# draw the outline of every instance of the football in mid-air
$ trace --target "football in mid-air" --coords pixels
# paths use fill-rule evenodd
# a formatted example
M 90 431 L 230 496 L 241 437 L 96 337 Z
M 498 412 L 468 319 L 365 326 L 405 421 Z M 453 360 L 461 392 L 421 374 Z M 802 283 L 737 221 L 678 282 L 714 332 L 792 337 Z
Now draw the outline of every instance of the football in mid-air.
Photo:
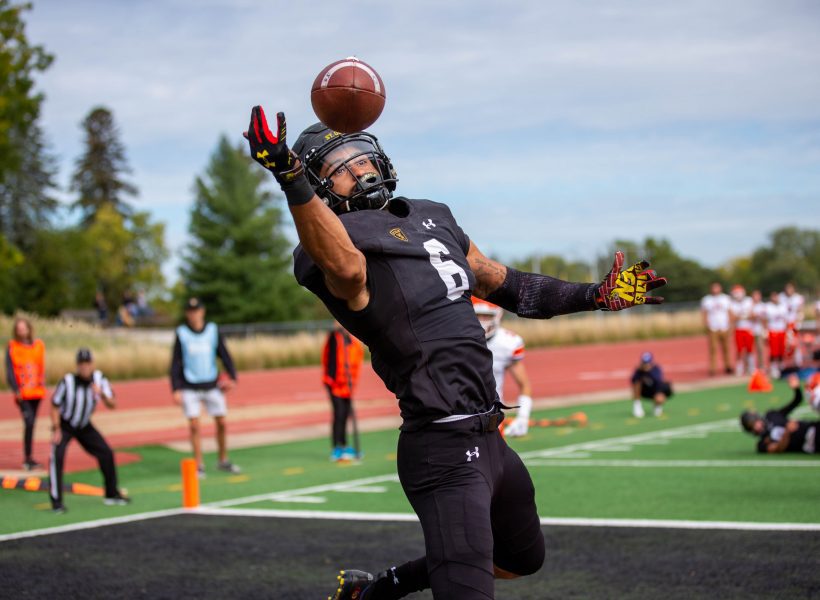
M 371 66 L 355 57 L 349 57 L 330 64 L 319 73 L 313 84 L 311 92 L 311 101 L 313 109 L 320 121 L 333 130 L 345 133 L 352 133 L 364 130 L 375 122 L 383 110 L 386 97 L 385 86 L 380 76 Z

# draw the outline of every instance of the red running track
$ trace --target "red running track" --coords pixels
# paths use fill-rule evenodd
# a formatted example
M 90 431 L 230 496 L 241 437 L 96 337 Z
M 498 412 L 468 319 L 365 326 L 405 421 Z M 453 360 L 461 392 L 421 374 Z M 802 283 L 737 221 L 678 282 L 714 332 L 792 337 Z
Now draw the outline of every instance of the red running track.
M 525 362 L 536 399 L 622 389 L 628 394 L 628 380 L 643 351 L 651 350 L 668 378 L 677 383 L 692 382 L 707 378 L 706 340 L 700 336 L 665 340 L 535 349 L 528 351 Z M 320 382 L 319 366 L 240 373 L 239 386 L 229 395 L 228 434 L 284 431 L 299 427 L 329 423 L 330 413 L 326 394 Z M 160 444 L 187 440 L 187 425 L 180 408 L 172 404 L 168 379 L 114 382 L 118 406 L 116 412 L 99 408 L 93 421 L 113 447 L 120 448 L 152 443 Z M 19 413 L 9 393 L 0 394 L 0 470 L 18 469 L 22 461 L 22 425 Z M 364 368 L 356 396 L 357 414 L 360 422 L 377 417 L 398 416 L 397 402 L 370 368 Z M 48 454 L 48 406 L 44 403 L 40 408 L 35 440 L 35 458 L 45 464 Z M 68 453 L 67 470 L 93 468 L 96 464 L 75 444 Z M 204 439 L 213 435 L 212 420 L 205 416 L 202 421 Z M 138 460 L 138 456 L 117 452 L 118 463 Z M 508 381 L 508 395 L 515 393 Z

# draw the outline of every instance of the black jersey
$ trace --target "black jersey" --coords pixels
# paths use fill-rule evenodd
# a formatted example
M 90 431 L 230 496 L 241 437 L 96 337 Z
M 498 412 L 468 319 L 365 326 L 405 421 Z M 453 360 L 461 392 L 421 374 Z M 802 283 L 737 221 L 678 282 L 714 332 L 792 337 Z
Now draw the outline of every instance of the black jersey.
M 322 273 L 300 245 L 294 250 L 296 279 L 319 297 L 338 321 L 370 348 L 374 370 L 398 399 L 405 431 L 418 429 L 432 421 L 452 414 L 475 414 L 489 409 L 496 397 L 491 354 L 486 346 L 484 332 L 475 315 L 469 296 L 476 280 L 466 260 L 470 240 L 456 222 L 447 206 L 430 201 L 394 198 L 386 210 L 366 210 L 343 214 L 340 218 L 353 243 L 366 256 L 369 303 L 362 311 L 353 311 L 328 291 Z

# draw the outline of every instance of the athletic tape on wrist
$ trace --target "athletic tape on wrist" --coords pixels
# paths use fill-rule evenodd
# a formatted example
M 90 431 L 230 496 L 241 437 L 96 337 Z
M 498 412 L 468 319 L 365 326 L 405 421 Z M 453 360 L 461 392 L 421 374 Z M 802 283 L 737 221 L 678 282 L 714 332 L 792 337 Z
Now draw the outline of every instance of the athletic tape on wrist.
M 305 204 L 315 196 L 315 191 L 308 181 L 306 176 L 303 174 L 297 177 L 290 183 L 281 185 L 281 188 L 290 207 Z

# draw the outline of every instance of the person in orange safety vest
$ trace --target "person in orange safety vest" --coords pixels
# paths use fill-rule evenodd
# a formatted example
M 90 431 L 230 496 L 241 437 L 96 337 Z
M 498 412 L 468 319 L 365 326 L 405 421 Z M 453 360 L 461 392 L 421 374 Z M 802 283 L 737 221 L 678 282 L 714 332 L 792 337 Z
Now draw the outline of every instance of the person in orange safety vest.
M 331 438 L 333 447 L 330 459 L 336 462 L 355 459 L 357 456 L 355 450 L 347 445 L 347 423 L 351 415 L 351 408 L 353 389 L 357 383 L 364 355 L 364 351 L 362 343 L 336 322 L 325 343 L 322 355 L 322 379 L 328 392 L 333 410 L 332 434 Z
M 41 339 L 33 339 L 33 329 L 30 322 L 24 318 L 17 318 L 14 322 L 11 339 L 8 344 L 6 356 L 6 379 L 22 415 L 24 423 L 24 457 L 23 468 L 29 471 L 43 466 L 33 458 L 32 451 L 34 426 L 39 405 L 46 393 L 45 382 L 45 346 Z

